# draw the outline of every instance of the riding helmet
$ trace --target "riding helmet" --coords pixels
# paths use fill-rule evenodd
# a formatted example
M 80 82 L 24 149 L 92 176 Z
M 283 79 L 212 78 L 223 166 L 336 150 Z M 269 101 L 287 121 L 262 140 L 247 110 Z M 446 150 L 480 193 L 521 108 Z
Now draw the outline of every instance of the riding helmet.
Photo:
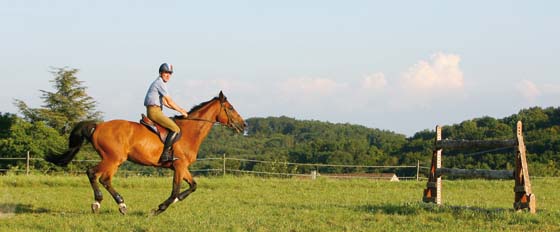
M 172 73 L 173 73 L 173 65 L 166 63 L 164 63 L 160 65 L 159 69 L 159 73 L 165 72 Z

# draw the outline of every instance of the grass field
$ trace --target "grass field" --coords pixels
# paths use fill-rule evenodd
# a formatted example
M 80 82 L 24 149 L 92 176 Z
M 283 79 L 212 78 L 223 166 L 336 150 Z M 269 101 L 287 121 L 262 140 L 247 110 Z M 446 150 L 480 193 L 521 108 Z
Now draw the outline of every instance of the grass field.
M 413 181 L 403 182 L 391 182 L 364 180 L 331 180 L 327 179 L 309 180 L 227 176 L 221 177 L 197 178 L 199 189 L 186 199 L 173 205 L 160 216 L 152 216 L 151 211 L 168 196 L 171 190 L 171 178 L 140 177 L 116 178 L 113 185 L 123 196 L 129 208 L 128 215 L 121 215 L 109 194 L 103 190 L 105 199 L 102 204 L 101 212 L 96 215 L 91 213 L 90 206 L 93 201 L 93 193 L 85 176 L 0 176 L 0 231 L 560 231 L 560 193 L 556 191 L 560 183 L 560 179 L 543 179 L 533 180 L 533 190 L 537 197 L 538 211 L 536 215 L 512 211 L 513 195 L 513 181 L 488 181 L 484 180 L 444 181 L 443 198 L 445 207 L 437 207 L 432 204 L 421 203 L 422 191 L 426 183 Z

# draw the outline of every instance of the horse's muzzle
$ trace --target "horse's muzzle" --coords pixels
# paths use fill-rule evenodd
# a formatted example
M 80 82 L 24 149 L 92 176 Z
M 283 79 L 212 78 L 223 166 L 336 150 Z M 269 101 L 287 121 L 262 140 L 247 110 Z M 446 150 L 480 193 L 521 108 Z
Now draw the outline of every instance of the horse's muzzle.
M 244 122 L 240 123 L 232 123 L 228 125 L 231 129 L 232 129 L 237 133 L 243 133 L 245 129 L 245 127 L 248 125 Z

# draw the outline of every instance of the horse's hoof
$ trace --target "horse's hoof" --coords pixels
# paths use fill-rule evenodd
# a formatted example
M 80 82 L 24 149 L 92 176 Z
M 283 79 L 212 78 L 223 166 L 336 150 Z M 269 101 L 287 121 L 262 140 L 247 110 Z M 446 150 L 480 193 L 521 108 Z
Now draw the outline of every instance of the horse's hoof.
M 153 216 L 157 216 L 158 215 L 162 212 L 164 212 L 158 209 L 156 210 L 152 210 L 152 212 Z
M 99 210 L 101 206 L 99 202 L 96 202 L 91 205 L 92 212 L 97 214 L 98 212 L 99 214 Z
M 160 214 L 166 210 L 164 209 L 155 209 L 157 210 L 153 210 L 152 212 L 154 216 L 156 216 Z
M 119 206 L 119 210 L 121 214 L 125 215 L 127 212 L 127 208 L 125 204 L 124 203 L 120 203 Z

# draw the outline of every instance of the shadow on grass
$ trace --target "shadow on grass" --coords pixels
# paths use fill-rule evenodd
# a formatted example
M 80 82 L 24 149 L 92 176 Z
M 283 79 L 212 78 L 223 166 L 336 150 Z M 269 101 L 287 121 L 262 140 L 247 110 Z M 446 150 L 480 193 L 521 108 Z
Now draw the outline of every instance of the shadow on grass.
M 362 206 L 357 207 L 356 210 L 359 211 L 364 211 L 370 213 L 382 213 L 386 214 L 407 215 L 412 215 L 417 214 L 421 211 L 425 210 L 417 206 L 419 205 L 409 204 L 403 204 L 399 205 L 399 204 L 386 203 L 384 204 L 374 205 L 370 204 Z
M 127 213 L 127 215 L 136 216 L 143 217 L 147 217 L 154 216 L 152 212 L 150 211 L 151 212 L 137 211 L 133 211 L 135 212 Z
M 369 204 L 358 206 L 352 206 L 334 203 L 330 204 L 281 204 L 275 203 L 265 204 L 277 208 L 286 208 L 296 210 L 315 210 L 339 208 L 375 214 L 376 213 L 381 213 L 391 215 L 401 215 L 406 216 L 430 213 L 433 214 L 450 214 L 459 217 L 467 217 L 470 215 L 485 215 L 491 218 L 494 217 L 500 217 L 506 214 L 516 212 L 512 209 L 498 208 L 487 208 L 463 206 L 451 206 L 447 205 L 439 206 L 431 203 L 415 202 L 407 202 L 403 203 L 393 203 L 373 204 Z M 245 202 L 249 205 L 253 203 L 250 202 Z
M 444 206 L 444 209 L 445 207 L 447 211 L 450 211 L 454 213 L 461 213 L 468 212 L 484 214 L 490 215 L 493 214 L 498 214 L 511 213 L 516 212 L 512 209 L 498 208 L 482 208 L 478 207 L 460 206 Z
M 496 215 L 502 215 L 506 213 L 512 213 L 515 211 L 512 209 L 496 208 L 486 208 L 463 206 L 438 206 L 433 204 L 421 203 L 406 203 L 402 204 L 384 203 L 386 204 L 372 205 L 370 204 L 362 206 L 357 207 L 357 211 L 363 211 L 371 213 L 379 213 L 399 215 L 413 215 L 425 212 L 434 213 L 441 213 L 457 215 L 484 214 L 489 216 Z
M 51 211 L 47 209 L 43 208 L 35 208 L 31 205 L 27 204 L 20 204 L 4 203 L 0 203 L 0 213 L 3 214 L 30 214 L 28 213 L 37 214 L 50 213 Z

